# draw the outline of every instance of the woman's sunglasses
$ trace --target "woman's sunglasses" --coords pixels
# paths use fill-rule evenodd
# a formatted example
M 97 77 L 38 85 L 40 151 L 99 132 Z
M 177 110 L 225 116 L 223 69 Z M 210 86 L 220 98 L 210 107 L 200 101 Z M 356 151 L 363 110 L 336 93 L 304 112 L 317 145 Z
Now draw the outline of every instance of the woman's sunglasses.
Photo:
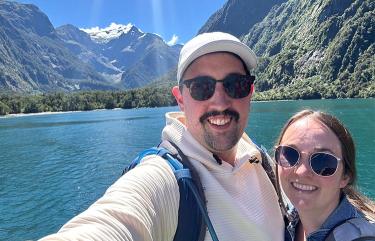
M 189 90 L 190 94 L 192 98 L 198 101 L 204 101 L 210 99 L 213 95 L 215 91 L 216 83 L 221 82 L 223 84 L 226 94 L 232 98 L 237 99 L 243 98 L 249 95 L 251 90 L 251 86 L 254 82 L 255 76 L 248 75 L 234 74 L 230 74 L 222 80 L 216 80 L 211 77 L 207 76 L 200 76 L 192 79 L 186 80 L 181 81 L 181 85 L 185 84 Z
M 331 154 L 324 152 L 315 152 L 310 155 L 309 160 L 310 166 L 314 173 L 320 176 L 326 177 L 334 175 L 338 167 L 338 164 L 341 159 Z M 299 163 L 301 155 L 298 150 L 289 146 L 281 145 L 276 147 L 275 154 L 275 160 L 277 164 L 285 168 L 291 168 L 297 166 Z

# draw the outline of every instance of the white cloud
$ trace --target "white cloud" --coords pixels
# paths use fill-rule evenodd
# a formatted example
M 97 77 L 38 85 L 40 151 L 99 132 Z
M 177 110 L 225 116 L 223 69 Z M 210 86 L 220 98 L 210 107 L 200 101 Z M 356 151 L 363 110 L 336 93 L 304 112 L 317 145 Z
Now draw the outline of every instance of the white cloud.
M 172 46 L 176 44 L 179 38 L 177 35 L 173 34 L 172 38 L 166 43 L 170 46 Z

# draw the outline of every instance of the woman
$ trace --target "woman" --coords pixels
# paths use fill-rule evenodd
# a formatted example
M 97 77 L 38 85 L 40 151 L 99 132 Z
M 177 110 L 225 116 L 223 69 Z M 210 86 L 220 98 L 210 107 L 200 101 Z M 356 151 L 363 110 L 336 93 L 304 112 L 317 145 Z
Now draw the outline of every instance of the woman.
M 355 188 L 356 177 L 355 158 L 355 148 L 353 140 L 348 130 L 334 117 L 325 113 L 308 110 L 304 110 L 293 116 L 286 124 L 282 130 L 275 151 L 275 160 L 278 165 L 276 172 L 279 181 L 286 195 L 294 207 L 294 215 L 290 215 L 290 222 L 286 232 L 286 240 L 301 241 L 306 240 L 310 241 L 333 240 L 354 240 L 354 237 L 359 237 L 358 230 L 366 229 L 366 236 L 375 236 L 375 224 L 367 220 L 375 220 L 375 206 L 374 202 L 360 194 Z M 374 238 L 360 240 L 375 240 Z M 355 221 L 356 225 L 350 224 Z

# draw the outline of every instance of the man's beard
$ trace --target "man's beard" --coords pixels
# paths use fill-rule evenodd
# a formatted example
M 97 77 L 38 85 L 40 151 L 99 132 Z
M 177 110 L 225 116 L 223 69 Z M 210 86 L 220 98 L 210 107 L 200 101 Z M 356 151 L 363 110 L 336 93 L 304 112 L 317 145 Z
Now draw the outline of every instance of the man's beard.
M 242 135 L 238 122 L 240 117 L 239 113 L 233 110 L 228 109 L 222 112 L 216 111 L 212 111 L 206 113 L 200 117 L 200 122 L 203 126 L 204 133 L 203 136 L 206 144 L 212 151 L 216 151 L 220 152 L 229 150 L 233 148 L 238 142 Z M 210 124 L 207 123 L 207 118 L 218 115 L 230 116 L 232 121 L 236 123 L 230 123 L 236 125 L 232 129 L 218 136 L 220 134 L 215 134 L 211 132 L 209 128 L 205 127 Z

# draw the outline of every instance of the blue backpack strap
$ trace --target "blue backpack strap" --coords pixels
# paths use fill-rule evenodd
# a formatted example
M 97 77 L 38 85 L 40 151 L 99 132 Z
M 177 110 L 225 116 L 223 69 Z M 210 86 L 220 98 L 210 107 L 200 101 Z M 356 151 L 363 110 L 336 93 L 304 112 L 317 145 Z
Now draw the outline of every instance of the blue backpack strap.
M 180 197 L 179 210 L 178 224 L 174 239 L 174 241 L 203 241 L 204 239 L 205 227 L 202 222 L 205 223 L 209 231 L 213 241 L 218 241 L 217 235 L 209 218 L 204 199 L 198 190 L 197 186 L 193 178 L 189 168 L 184 165 L 165 148 L 158 147 L 154 147 L 141 152 L 124 171 L 123 174 L 130 170 L 140 163 L 145 156 L 152 155 L 158 155 L 165 159 L 172 169 L 173 171 L 179 186 Z M 180 153 L 186 158 L 188 158 L 182 153 Z M 177 149 L 179 153 L 182 150 Z
M 147 149 L 141 152 L 127 167 L 123 170 L 122 175 L 123 175 L 127 172 L 135 167 L 141 162 L 143 158 L 149 155 L 158 155 L 159 149 L 155 147 L 152 148 L 148 149 Z

